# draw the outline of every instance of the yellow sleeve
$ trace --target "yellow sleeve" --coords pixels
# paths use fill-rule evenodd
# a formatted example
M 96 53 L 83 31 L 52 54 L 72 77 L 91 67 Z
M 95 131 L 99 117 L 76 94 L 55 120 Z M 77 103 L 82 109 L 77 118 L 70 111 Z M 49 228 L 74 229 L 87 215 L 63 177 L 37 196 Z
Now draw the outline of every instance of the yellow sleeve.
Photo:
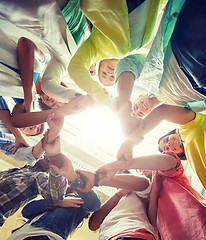
M 206 177 L 206 151 L 205 147 L 206 143 L 206 115 L 198 113 L 197 113 L 195 119 L 185 124 L 180 126 L 180 133 L 184 144 L 185 152 L 188 161 L 190 165 L 193 170 L 198 176 L 204 187 L 206 188 L 206 180 L 205 175 Z
M 92 32 L 89 38 L 85 41 L 72 58 L 70 62 L 68 70 L 70 77 L 80 88 L 86 92 L 100 105 L 104 105 L 110 98 L 104 91 L 99 83 L 94 80 L 90 74 L 88 68 L 94 63 L 107 58 L 120 58 L 122 57 L 131 50 L 131 45 L 129 29 L 127 4 L 125 0 L 116 0 L 112 1 L 108 0 L 101 1 L 99 0 L 95 1 L 91 0 L 85 0 L 81 2 L 81 7 L 88 19 L 92 22 L 93 26 Z
M 143 37 L 142 46 L 146 45 L 154 36 L 155 30 L 157 29 L 158 17 L 161 11 L 165 6 L 168 0 L 151 0 L 147 21 L 145 27 L 144 35 Z

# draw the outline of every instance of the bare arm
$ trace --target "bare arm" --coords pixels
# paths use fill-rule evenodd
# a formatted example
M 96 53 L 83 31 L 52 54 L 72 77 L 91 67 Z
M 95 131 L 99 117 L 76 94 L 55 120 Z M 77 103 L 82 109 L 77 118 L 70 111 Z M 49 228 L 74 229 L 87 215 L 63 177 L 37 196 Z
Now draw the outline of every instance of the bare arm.
M 49 114 L 54 113 L 54 118 L 59 118 L 77 113 L 78 113 L 82 110 L 78 105 L 79 99 L 80 101 L 83 97 L 84 96 L 79 96 L 74 99 L 70 101 L 70 102 L 59 108 L 55 109 L 48 110 L 36 112 L 30 112 L 18 114 L 15 114 L 11 116 L 12 125 L 15 127 L 21 128 L 22 127 L 26 127 L 40 124 L 41 123 L 46 122 L 47 118 Z
M 21 131 L 17 128 L 13 127 L 12 123 L 11 122 L 11 115 L 9 111 L 8 110 L 4 110 L 0 109 L 0 118 L 1 120 L 4 124 L 11 132 L 14 135 L 15 139 L 15 147 L 13 153 L 14 154 L 17 150 L 19 147 L 24 146 L 28 147 L 29 145 L 26 141 L 22 135 Z
M 177 159 L 171 155 L 163 154 L 155 154 L 157 155 L 143 156 L 132 159 L 130 165 L 126 165 L 126 160 L 124 161 L 116 161 L 105 165 L 99 168 L 97 171 L 106 174 L 107 176 L 110 175 L 110 180 L 111 178 L 111 173 L 115 174 L 117 172 L 126 169 L 126 167 L 129 169 L 138 169 L 153 170 L 157 170 L 166 171 L 174 168 L 177 164 Z M 108 178 L 104 178 L 102 182 L 108 181 Z
M 158 199 L 161 189 L 161 181 L 160 177 L 156 172 L 155 175 L 153 177 L 153 181 L 152 190 L 150 195 L 150 199 L 148 211 L 148 216 L 150 220 L 150 221 L 154 228 L 154 232 L 157 240 L 158 239 L 159 239 L 158 229 L 157 226 L 156 221 L 157 223 L 157 213 L 158 203 Z
M 18 64 L 20 71 L 20 75 L 22 83 L 24 94 L 24 103 L 25 109 L 28 113 L 30 110 L 33 99 L 32 92 L 33 81 L 34 63 L 35 53 L 40 60 L 44 60 L 44 55 L 30 39 L 23 37 L 22 37 L 18 40 L 17 49 L 17 58 Z
M 158 125 L 164 120 L 182 125 L 187 123 L 191 121 L 195 118 L 196 114 L 192 111 L 186 108 L 171 105 L 163 104 L 156 108 L 148 115 L 144 118 L 144 127 L 140 132 L 139 128 L 134 130 L 130 135 L 130 139 L 135 142 L 141 137 L 143 136 L 154 128 Z
M 129 192 L 126 190 L 120 190 L 118 193 L 113 196 L 107 201 L 103 204 L 99 210 L 93 213 L 89 220 L 89 229 L 93 231 L 94 231 L 98 230 L 100 226 L 105 218 L 111 211 L 119 202 L 122 196 L 126 195 Z

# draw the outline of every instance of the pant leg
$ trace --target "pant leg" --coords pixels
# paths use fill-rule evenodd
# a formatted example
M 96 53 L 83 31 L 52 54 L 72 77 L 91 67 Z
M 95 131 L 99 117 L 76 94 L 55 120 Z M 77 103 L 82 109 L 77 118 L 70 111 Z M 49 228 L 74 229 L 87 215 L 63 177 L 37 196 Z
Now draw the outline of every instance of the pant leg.
M 175 56 L 180 66 L 186 74 L 191 82 L 194 88 L 198 90 L 200 88 L 206 89 L 206 25 L 206 0 L 187 0 L 180 11 L 174 31 L 172 35 L 171 42 L 172 49 Z

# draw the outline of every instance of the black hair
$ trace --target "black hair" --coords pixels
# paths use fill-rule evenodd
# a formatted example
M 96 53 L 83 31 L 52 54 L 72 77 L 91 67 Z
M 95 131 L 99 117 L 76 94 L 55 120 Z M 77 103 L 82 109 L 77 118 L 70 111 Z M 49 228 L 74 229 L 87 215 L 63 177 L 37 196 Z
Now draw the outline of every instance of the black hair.
M 158 143 L 158 148 L 159 152 L 163 153 L 162 152 L 164 151 L 160 149 L 160 141 L 167 136 L 169 136 L 173 134 L 177 134 L 178 129 L 174 129 L 171 131 L 159 138 Z M 183 147 L 183 152 L 176 155 L 179 157 L 179 158 L 183 160 L 184 159 L 186 159 L 185 152 L 184 153 L 184 148 L 181 137 L 178 133 L 178 135 L 179 137 Z
M 38 98 L 38 102 L 39 106 L 42 111 L 47 110 L 53 109 L 52 108 L 48 106 L 48 105 L 44 103 L 41 97 L 39 96 Z

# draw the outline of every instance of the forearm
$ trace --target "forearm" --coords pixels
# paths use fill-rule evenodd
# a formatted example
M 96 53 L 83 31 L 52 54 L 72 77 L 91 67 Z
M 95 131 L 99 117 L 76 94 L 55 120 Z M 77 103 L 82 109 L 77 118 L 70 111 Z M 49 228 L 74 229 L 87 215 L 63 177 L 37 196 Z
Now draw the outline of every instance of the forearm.
M 93 231 L 94 231 L 98 230 L 101 224 L 105 218 L 118 203 L 120 199 L 117 195 L 112 196 L 107 202 L 103 204 L 99 210 L 93 213 L 89 220 L 89 229 Z
M 137 176 L 126 174 L 119 174 L 117 175 L 116 175 L 110 180 L 106 182 L 104 182 L 104 185 L 114 187 L 128 190 L 133 191 L 141 191 L 145 190 L 148 186 L 149 185 L 149 181 L 144 177 Z
M 75 188 L 74 188 L 75 190 L 82 199 L 83 200 L 85 205 L 87 209 L 87 211 L 92 212 L 96 211 L 100 208 L 101 204 L 101 200 L 98 194 L 93 190 L 92 190 L 88 192 L 82 192 Z
M 58 202 L 62 201 L 66 193 L 67 187 L 68 186 L 66 178 L 62 176 L 57 174 L 51 167 L 50 169 L 49 177 L 48 181 L 45 181 L 43 185 L 41 183 L 39 186 L 39 191 L 42 196 L 47 200 L 50 202 Z
M 30 40 L 26 38 L 23 37 L 18 40 L 17 49 L 17 60 L 20 71 L 20 75 L 22 83 L 24 94 L 24 99 L 29 101 L 32 102 L 32 88 L 33 82 L 34 62 L 34 43 Z
M 138 169 L 151 170 L 155 170 L 166 171 L 175 168 L 177 164 L 177 159 L 171 155 L 163 154 L 157 154 L 155 155 L 143 156 L 135 158 L 133 160 L 130 166 L 128 166 L 132 169 Z
M 44 149 L 42 147 L 42 142 L 40 141 L 33 147 L 32 152 L 35 159 L 39 159 L 43 154 L 44 153 Z
M 19 128 L 31 126 L 40 124 L 44 122 L 46 122 L 48 115 L 54 111 L 55 110 L 46 110 L 44 111 L 34 112 L 30 112 L 19 114 L 15 114 L 11 116 L 11 122 L 14 127 L 18 127 Z
M 132 72 L 124 72 L 118 77 L 117 82 L 118 91 L 119 103 L 119 112 L 120 116 L 124 116 L 125 113 L 129 113 L 130 115 L 129 103 L 131 96 L 133 88 L 135 77 Z
M 0 110 L 0 118 L 3 123 L 12 133 L 15 137 L 15 138 L 22 137 L 22 135 L 19 129 L 14 127 L 12 124 L 11 117 L 11 115 L 9 111 L 5 110 Z

